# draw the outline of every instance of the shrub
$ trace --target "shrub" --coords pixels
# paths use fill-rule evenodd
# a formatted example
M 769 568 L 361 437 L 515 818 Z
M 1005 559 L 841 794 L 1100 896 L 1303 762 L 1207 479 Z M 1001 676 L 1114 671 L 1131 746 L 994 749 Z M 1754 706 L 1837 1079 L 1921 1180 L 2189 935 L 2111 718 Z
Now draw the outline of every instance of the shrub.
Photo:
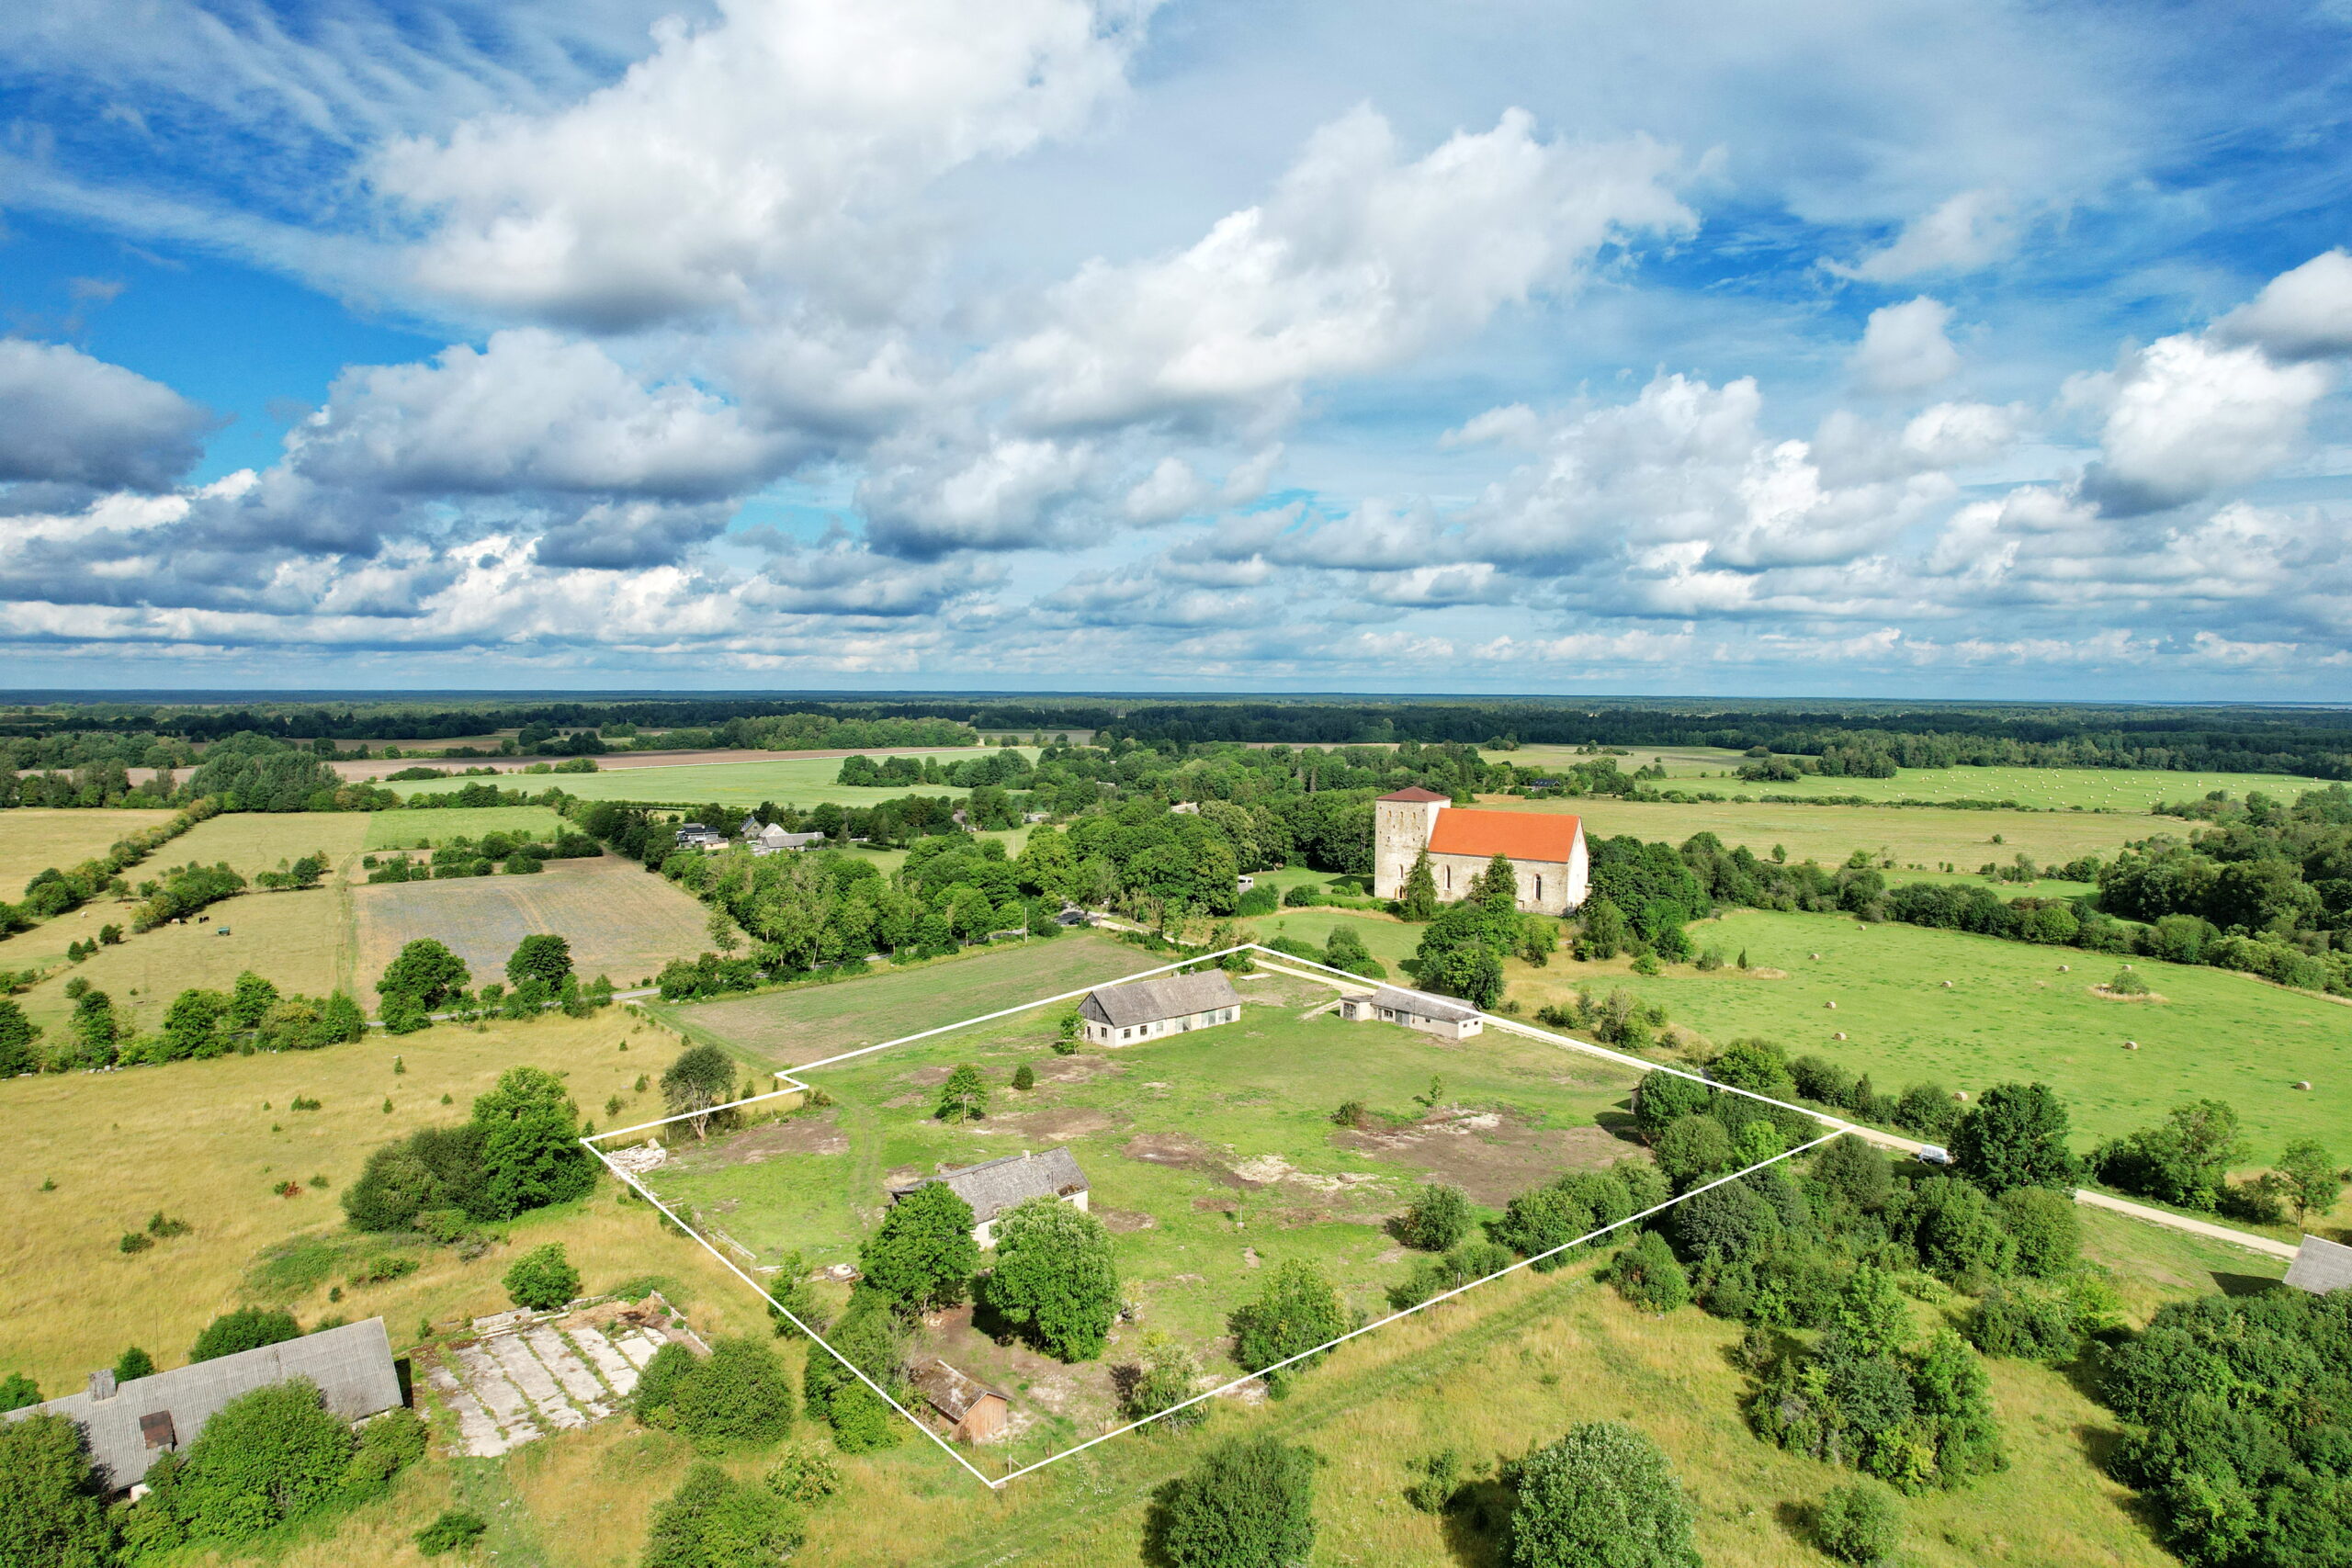
M 918 1188 L 887 1211 L 877 1230 L 860 1247 L 859 1264 L 866 1284 L 904 1313 L 916 1314 L 963 1302 L 978 1264 L 978 1247 L 972 1235 L 976 1219 L 970 1205 L 944 1184 L 934 1182 Z
M 37 1383 L 29 1377 L 20 1372 L 12 1372 L 0 1381 L 0 1414 L 43 1402 Z M 8 1429 L 4 1426 L 0 1426 L 0 1432 Z
M 986 1118 L 988 1104 L 988 1090 L 979 1070 L 975 1065 L 964 1064 L 956 1066 L 943 1085 L 935 1115 L 940 1120 L 961 1122 Z
M 1246 1371 L 1257 1372 L 1313 1349 L 1346 1332 L 1352 1325 L 1334 1287 L 1317 1266 L 1305 1259 L 1291 1258 L 1277 1266 L 1255 1300 L 1234 1312 L 1229 1325 L 1235 1337 L 1235 1357 Z M 1314 1364 L 1312 1358 L 1296 1364 L 1296 1371 Z
M 249 1540 L 280 1523 L 311 1514 L 333 1500 L 345 1485 L 356 1446 L 344 1419 L 324 1407 L 317 1385 L 299 1378 L 253 1391 L 232 1400 L 212 1416 L 159 1482 L 151 1470 L 153 1493 L 141 1510 L 153 1505 L 191 1540 Z
M 1592 1212 L 1574 1195 L 1551 1185 L 1512 1197 L 1500 1219 L 1487 1222 L 1487 1229 L 1492 1240 L 1525 1257 L 1540 1258 L 1535 1267 L 1541 1271 L 1552 1271 L 1567 1262 L 1567 1255 L 1555 1250 L 1578 1239 L 1593 1228 Z
M 1633 1118 L 1645 1137 L 1657 1144 L 1659 1134 L 1684 1117 L 1697 1117 L 1714 1103 L 1714 1091 L 1690 1076 L 1653 1066 L 1643 1077 L 1633 1097 Z
M 1758 1250 L 1782 1229 L 1780 1218 L 1762 1193 L 1744 1180 L 1725 1183 L 1693 1194 L 1672 1210 L 1678 1235 L 1690 1254 L 1702 1258 L 1712 1253 L 1725 1262 L 1737 1262 Z
M 835 1357 L 812 1348 L 804 1371 L 805 1402 L 809 1415 L 832 1426 L 836 1448 L 849 1453 L 871 1451 L 897 1443 L 904 1433 L 894 1412 Z M 845 1313 L 827 1338 L 833 1349 L 887 1389 L 899 1383 L 900 1329 L 886 1303 L 875 1292 L 854 1291 Z
M 119 1358 L 114 1369 L 118 1385 L 153 1375 L 157 1370 L 151 1356 L 141 1348 L 134 1346 L 127 1348 Z
M 1392 1308 L 1400 1311 L 1505 1269 L 1513 1262 L 1512 1250 L 1492 1242 L 1472 1241 L 1460 1245 L 1439 1257 L 1425 1257 L 1418 1260 L 1405 1280 L 1386 1292 Z
M 1939 1084 L 1921 1083 L 1907 1086 L 1896 1100 L 1892 1120 L 1895 1124 L 1926 1138 L 1939 1139 L 1948 1136 L 1962 1113 L 1949 1090 Z
M 1724 1123 L 1713 1115 L 1686 1114 L 1677 1118 L 1654 1141 L 1654 1155 L 1657 1168 L 1679 1192 L 1713 1178 L 1740 1168 L 1739 1153 Z
M 1661 1316 L 1689 1303 L 1691 1294 L 1688 1274 L 1663 1236 L 1655 1231 L 1644 1231 L 1630 1247 L 1622 1249 L 1611 1264 L 1610 1278 L 1619 1292 L 1630 1303 Z
M 2073 1360 L 2081 1349 L 2083 1334 L 2072 1303 L 2059 1295 L 2018 1283 L 1988 1287 L 1966 1324 L 1967 1338 L 1984 1354 L 2060 1364 Z
M 683 1344 L 672 1340 L 660 1346 L 640 1373 L 631 1395 L 631 1406 L 640 1420 L 649 1425 L 666 1427 L 671 1424 L 673 1408 L 677 1393 L 692 1377 L 699 1363 L 693 1352 Z
M 2002 1194 L 1997 1203 L 2001 1220 L 2015 1243 L 2016 1268 L 2022 1273 L 2048 1280 L 2071 1272 L 2080 1259 L 2081 1226 L 2077 1206 L 2070 1196 L 2042 1188 L 2015 1188 Z
M 192 1364 L 301 1337 L 302 1331 L 290 1313 L 249 1307 L 219 1315 L 202 1331 L 191 1348 L 187 1359 Z
M 413 1537 L 421 1555 L 432 1557 L 467 1550 L 487 1531 L 487 1522 L 475 1514 L 461 1509 L 447 1509 Z
M 482 1193 L 479 1208 L 468 1205 L 480 1220 L 504 1220 L 523 1212 L 586 1196 L 594 1189 L 599 1164 L 578 1142 L 579 1122 L 560 1078 L 543 1069 L 520 1066 L 505 1071 L 492 1090 L 474 1101 L 472 1122 L 481 1132 Z
M 1580 1424 L 1510 1468 L 1517 1498 L 1510 1517 L 1509 1561 L 1514 1568 L 1580 1568 L 1605 1563 L 1610 1568 L 1697 1568 L 1699 1559 L 1690 1543 L 1692 1511 L 1664 1456 L 1646 1437 L 1625 1424 L 1604 1421 Z
M 1908 1216 L 1914 1245 L 1928 1270 L 1951 1282 L 1976 1282 L 2010 1273 L 2016 1260 L 2016 1245 L 1995 1206 L 1981 1190 L 1966 1179 L 1956 1178 L 1923 1180 L 1916 1185 Z
M 105 1507 L 103 1490 L 88 1459 L 82 1432 L 70 1417 L 43 1414 L 0 1424 L 0 1562 L 10 1568 L 101 1568 L 114 1561 L 114 1530 Z
M 797 1549 L 806 1537 L 803 1517 L 797 1506 L 764 1486 L 735 1480 L 717 1465 L 704 1461 L 692 1466 L 674 1492 L 652 1511 L 640 1568 L 752 1568 L 775 1563 Z
M 842 1485 L 841 1472 L 832 1457 L 820 1450 L 795 1448 L 787 1450 L 766 1475 L 766 1485 L 779 1495 L 803 1506 L 810 1506 L 837 1493 Z
M 1012 1087 L 1018 1091 L 1028 1091 L 1034 1089 L 1035 1083 L 1035 1070 L 1029 1064 L 1023 1063 L 1016 1068 L 1012 1079 Z
M 1810 1176 L 1815 1190 L 1846 1204 L 1862 1213 L 1874 1213 L 1885 1208 L 1893 1194 L 1894 1181 L 1890 1161 L 1877 1147 L 1857 1134 L 1848 1134 L 1837 1138 L 1815 1153 Z
M 1303 1568 L 1312 1556 L 1317 1531 L 1312 1511 L 1315 1457 L 1307 1450 L 1269 1436 L 1251 1439 L 1230 1439 L 1210 1451 L 1190 1472 L 1169 1484 L 1160 1495 L 1148 1529 L 1156 1551 L 1151 1553 L 1174 1568 Z
M 509 1268 L 503 1280 L 510 1298 L 518 1306 L 535 1312 L 548 1312 L 560 1308 L 577 1296 L 582 1281 L 579 1271 L 570 1264 L 561 1243 L 548 1243 L 525 1254 Z
M 1469 1230 L 1472 1216 L 1468 1198 L 1459 1188 L 1433 1182 L 1421 1188 L 1418 1199 L 1396 1222 L 1396 1235 L 1406 1246 L 1425 1251 L 1442 1252 L 1453 1247 Z
M 2233 1108 L 2221 1100 L 2204 1100 L 2174 1107 L 2163 1123 L 2101 1145 L 2090 1162 L 2100 1179 L 2123 1190 L 2188 1208 L 2211 1209 L 2224 1190 L 2229 1168 L 2250 1154 Z
M 1100 1357 L 1119 1306 L 1119 1283 L 1109 1236 L 1099 1220 L 1051 1196 L 1040 1196 L 1019 1204 L 997 1222 L 996 1263 L 984 1286 L 988 1307 L 1024 1329 L 1040 1347 L 1066 1362 Z
M 1182 1343 L 1157 1329 L 1147 1331 L 1139 1344 L 1137 1359 L 1122 1378 L 1122 1412 L 1131 1420 L 1143 1420 L 1170 1410 L 1193 1398 L 1201 1371 L 1197 1359 Z M 1160 1424 L 1170 1429 L 1182 1429 L 1205 1419 L 1206 1410 L 1196 1404 L 1166 1417 Z
M 1894 1552 L 1900 1540 L 1900 1505 L 1895 1495 L 1883 1484 L 1860 1480 L 1830 1490 L 1812 1510 L 1815 1539 L 1825 1553 L 1842 1562 L 1865 1565 L 1884 1562 Z
M 375 1416 L 361 1428 L 344 1479 L 344 1491 L 353 1501 L 376 1495 L 401 1470 L 424 1457 L 429 1438 L 424 1420 L 411 1409 L 396 1408 Z
M 1961 1117 L 1952 1133 L 1951 1146 L 1956 1168 L 1988 1193 L 1996 1194 L 2020 1185 L 2069 1190 L 2080 1176 L 2080 1164 L 2067 1147 L 2068 1118 L 2063 1101 L 2046 1084 L 2011 1084 L 1994 1086 Z
M 668 1393 L 669 1425 L 684 1436 L 705 1443 L 757 1446 L 775 1443 L 789 1432 L 795 1417 L 796 1396 L 787 1369 L 763 1340 L 746 1337 L 720 1340 L 707 1361 L 696 1361 Z

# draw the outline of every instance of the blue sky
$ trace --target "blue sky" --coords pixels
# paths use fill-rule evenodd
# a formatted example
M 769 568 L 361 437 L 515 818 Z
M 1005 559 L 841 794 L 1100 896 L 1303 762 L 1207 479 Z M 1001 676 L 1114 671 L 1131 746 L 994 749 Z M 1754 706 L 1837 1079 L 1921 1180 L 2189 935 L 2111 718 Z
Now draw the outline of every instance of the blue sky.
M 1592 6 L 891 0 L 305 6 L 157 1 L 139 7 L 29 7 L 0 20 L 0 635 L 20 685 L 1245 689 L 2333 699 L 2352 665 L 2352 439 L 2342 388 L 2352 333 L 2346 195 L 2351 6 Z

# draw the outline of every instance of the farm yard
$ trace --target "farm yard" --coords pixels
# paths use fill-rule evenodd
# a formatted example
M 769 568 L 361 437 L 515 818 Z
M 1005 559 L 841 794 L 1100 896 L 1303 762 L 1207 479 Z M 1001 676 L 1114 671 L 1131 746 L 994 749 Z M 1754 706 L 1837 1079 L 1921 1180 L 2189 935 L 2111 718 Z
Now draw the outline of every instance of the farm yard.
M 1091 1186 L 1091 1211 L 1111 1232 L 1123 1287 L 1144 1325 L 1171 1333 L 1216 1367 L 1227 1316 L 1253 1292 L 1260 1271 L 1295 1258 L 1317 1262 L 1358 1309 L 1380 1313 L 1408 1257 L 1383 1228 L 1427 1179 L 1459 1185 L 1487 1212 L 1567 1170 L 1647 1158 L 1638 1143 L 1619 1134 L 1635 1075 L 1598 1058 L 1497 1032 L 1456 1043 L 1387 1023 L 1345 1023 L 1329 1011 L 1329 987 L 1261 974 L 1237 982 L 1245 1002 L 1240 1021 L 1124 1048 L 1059 1055 L 1052 1048 L 1063 1003 L 820 1069 L 810 1077 L 834 1102 L 697 1145 L 675 1128 L 671 1158 L 647 1179 L 659 1194 L 770 1265 L 797 1251 L 810 1269 L 850 1260 L 885 1210 L 889 1184 L 1023 1152 L 1069 1146 Z M 1106 1363 L 1067 1366 L 994 1341 L 962 1308 L 933 1325 L 937 1352 L 985 1382 L 1017 1390 L 1015 1461 L 1044 1457 L 1092 1432 L 1116 1410 Z M 975 1065 L 989 1088 L 987 1116 L 958 1125 L 934 1117 L 942 1083 L 960 1065 Z M 1343 1097 L 1369 1107 L 1364 1127 L 1335 1125 L 1333 1111 Z M 1023 1064 L 1035 1074 L 1033 1089 L 1009 1087 Z
M 441 941 L 468 964 L 475 985 L 503 977 L 503 964 L 524 936 L 543 932 L 563 935 L 571 944 L 575 971 L 587 980 L 605 974 L 625 988 L 657 972 L 669 959 L 699 952 L 707 942 L 705 910 L 689 894 L 636 864 L 606 856 L 590 860 L 550 861 L 539 874 L 456 878 L 356 886 L 348 890 L 356 908 L 357 973 L 372 980 L 409 941 L 426 936 Z

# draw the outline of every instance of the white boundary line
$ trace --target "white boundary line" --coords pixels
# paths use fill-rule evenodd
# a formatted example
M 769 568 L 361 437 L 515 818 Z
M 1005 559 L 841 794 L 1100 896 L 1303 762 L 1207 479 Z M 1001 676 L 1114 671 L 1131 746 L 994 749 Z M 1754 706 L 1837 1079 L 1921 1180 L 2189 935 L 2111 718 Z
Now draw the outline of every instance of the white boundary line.
M 1080 997 L 1102 987 L 1091 987 L 1052 996 L 775 1073 L 790 1087 L 707 1109 L 583 1136 L 579 1139 L 613 1174 L 699 1245 L 811 1341 L 843 1366 L 972 1476 L 992 1490 L 1121 1435 L 1134 1431 L 1371 1332 L 1673 1207 L 1700 1193 L 1741 1179 L 1856 1130 L 1838 1119 L 1679 1068 L 1645 1060 L 1478 1010 L 1481 1021 L 1515 1033 L 1594 1055 L 1642 1072 L 1661 1071 L 1799 1114 L 1829 1129 L 1821 1136 L 1493 1272 L 1372 1321 L 1326 1342 L 998 1477 L 989 1477 L 791 1312 L 702 1235 L 661 1201 L 638 1177 L 623 1169 L 597 1145 L 599 1141 L 808 1090 L 793 1075 Z M 1300 976 L 1331 984 L 1378 985 L 1361 976 L 1251 942 L 1106 981 L 1116 986 L 1249 951 L 1323 971 L 1332 977 Z

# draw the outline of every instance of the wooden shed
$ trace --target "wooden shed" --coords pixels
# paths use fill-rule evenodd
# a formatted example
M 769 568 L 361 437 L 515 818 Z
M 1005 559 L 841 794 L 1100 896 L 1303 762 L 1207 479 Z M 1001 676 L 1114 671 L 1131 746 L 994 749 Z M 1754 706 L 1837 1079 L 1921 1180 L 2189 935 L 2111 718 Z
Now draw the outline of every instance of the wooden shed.
M 917 1359 L 910 1369 L 910 1382 L 948 1428 L 948 1435 L 955 1440 L 974 1444 L 1000 1440 L 1005 1434 L 1010 1402 L 1003 1393 L 981 1383 L 933 1355 Z

